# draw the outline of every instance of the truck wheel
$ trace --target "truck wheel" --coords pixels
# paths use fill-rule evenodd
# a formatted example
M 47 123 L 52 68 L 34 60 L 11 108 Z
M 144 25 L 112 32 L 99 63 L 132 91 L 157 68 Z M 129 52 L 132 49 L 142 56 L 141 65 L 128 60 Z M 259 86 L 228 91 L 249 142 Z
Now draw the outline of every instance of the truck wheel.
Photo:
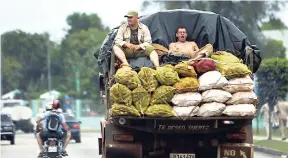
M 12 145 L 15 145 L 15 136 L 13 136 L 10 141 L 11 146 Z
M 75 138 L 76 143 L 81 143 L 81 138 L 79 137 L 77 138 Z

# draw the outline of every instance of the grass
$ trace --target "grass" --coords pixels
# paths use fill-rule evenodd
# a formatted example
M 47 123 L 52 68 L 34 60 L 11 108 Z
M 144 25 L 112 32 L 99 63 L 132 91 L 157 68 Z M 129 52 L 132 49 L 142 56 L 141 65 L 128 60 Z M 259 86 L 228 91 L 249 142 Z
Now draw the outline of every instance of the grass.
M 259 133 L 257 133 L 257 129 L 253 129 L 253 135 L 258 136 L 265 136 L 266 138 L 266 130 L 264 128 L 260 128 L 259 131 Z M 276 137 L 280 138 L 281 136 L 279 128 L 277 129 L 272 129 L 272 137 Z M 286 136 L 288 136 L 288 133 L 286 129 Z
M 253 142 L 255 143 L 253 144 L 258 146 L 272 149 L 283 152 L 287 152 L 288 150 L 288 143 L 286 142 L 274 140 L 256 140 Z

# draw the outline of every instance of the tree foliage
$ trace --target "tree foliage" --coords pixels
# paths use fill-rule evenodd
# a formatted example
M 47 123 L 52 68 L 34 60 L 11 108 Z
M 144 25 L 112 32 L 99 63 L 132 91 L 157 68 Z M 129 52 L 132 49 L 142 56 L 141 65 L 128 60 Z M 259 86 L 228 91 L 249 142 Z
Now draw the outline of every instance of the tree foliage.
M 99 99 L 98 70 L 97 64 L 93 58 L 93 54 L 101 45 L 109 29 L 110 28 L 104 26 L 100 18 L 97 14 L 73 13 L 67 17 L 66 21 L 69 26 L 66 36 L 63 39 L 60 44 L 50 41 L 48 33 L 38 34 L 27 33 L 20 30 L 15 30 L 4 33 L 2 37 L 3 67 L 2 73 L 3 71 L 3 93 L 6 93 L 15 89 L 18 89 L 29 94 L 30 99 L 36 99 L 43 93 L 48 91 L 47 63 L 48 59 L 48 51 L 50 52 L 51 66 L 51 72 L 52 88 L 69 95 L 80 98 Z M 75 70 L 80 68 L 80 92 L 77 92 L 75 86 Z
M 274 30 L 287 29 L 287 26 L 278 18 L 272 17 L 268 22 L 264 22 L 261 26 L 261 30 Z
M 257 73 L 259 91 L 262 104 L 265 102 L 265 98 L 274 99 L 275 101 L 280 99 L 284 99 L 286 96 L 288 92 L 288 60 L 284 58 L 272 58 L 264 60 L 263 61 Z
M 173 9 L 194 9 L 198 10 L 211 11 L 215 13 L 219 14 L 231 20 L 243 33 L 247 35 L 250 41 L 255 44 L 262 50 L 263 54 L 270 54 L 267 56 L 280 57 L 282 56 L 274 56 L 275 53 L 270 52 L 265 50 L 266 44 L 265 38 L 262 34 L 260 29 L 260 25 L 265 18 L 271 18 L 276 17 L 275 14 L 280 11 L 282 6 L 284 6 L 286 2 L 274 1 L 144 1 L 142 9 L 144 10 L 152 5 L 157 5 L 164 9 L 170 10 Z

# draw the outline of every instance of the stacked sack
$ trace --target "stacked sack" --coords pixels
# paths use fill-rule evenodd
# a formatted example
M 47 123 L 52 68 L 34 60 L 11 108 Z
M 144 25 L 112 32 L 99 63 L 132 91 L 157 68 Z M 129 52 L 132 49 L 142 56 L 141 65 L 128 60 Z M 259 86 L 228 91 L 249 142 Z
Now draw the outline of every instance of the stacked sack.
M 231 116 L 254 116 L 256 111 L 254 104 L 257 102 L 257 98 L 253 91 L 254 86 L 252 80 L 249 76 L 251 72 L 246 65 L 242 64 L 242 61 L 230 53 L 224 52 L 216 52 L 209 58 L 205 58 L 196 62 L 191 66 L 186 62 L 181 62 L 176 65 L 165 65 L 160 67 L 156 70 L 147 67 L 143 67 L 138 73 L 130 69 L 121 68 L 116 71 L 115 78 L 116 83 L 110 88 L 110 93 L 112 105 L 111 114 L 114 115 L 146 116 L 153 117 L 170 117 L 174 116 L 178 117 L 187 116 L 185 117 L 196 116 L 207 117 L 224 115 Z
M 254 81 L 250 78 L 251 72 L 245 64 L 235 56 L 227 52 L 223 52 L 219 53 L 216 53 L 210 57 L 217 62 L 217 69 L 224 77 L 228 79 L 227 85 L 223 86 L 222 89 L 228 92 L 232 95 L 226 102 L 226 109 L 221 113 L 228 116 L 254 116 L 256 112 L 255 106 L 257 103 L 258 99 L 256 95 L 253 91 L 254 87 Z
M 110 93 L 112 105 L 111 112 L 112 116 L 122 115 L 139 116 L 144 115 L 152 117 L 169 117 L 174 116 L 173 110 L 169 103 L 173 97 L 175 89 L 172 85 L 180 80 L 176 71 L 172 68 L 168 66 L 164 66 L 159 68 L 158 70 L 154 70 L 150 68 L 143 67 L 138 73 L 130 69 L 124 68 L 118 69 L 115 75 L 115 79 L 116 83 L 110 88 Z

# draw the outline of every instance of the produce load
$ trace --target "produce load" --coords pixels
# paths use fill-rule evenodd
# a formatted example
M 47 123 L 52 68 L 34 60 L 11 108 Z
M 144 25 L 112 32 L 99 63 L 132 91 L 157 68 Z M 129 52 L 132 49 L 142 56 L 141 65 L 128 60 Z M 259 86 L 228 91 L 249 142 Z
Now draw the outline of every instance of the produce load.
M 235 105 L 236 104 L 255 104 L 258 100 L 256 94 L 252 91 L 250 92 L 237 92 L 232 95 L 232 98 L 227 101 L 227 104 Z
M 177 72 L 174 69 L 167 66 L 163 66 L 165 67 L 159 67 L 156 71 L 156 77 L 160 84 L 163 85 L 170 86 L 174 84 L 180 80 L 180 79 Z
M 224 77 L 222 76 L 220 72 L 216 71 L 209 71 L 200 76 L 198 80 L 199 80 L 199 90 L 204 91 L 204 90 L 215 89 L 219 88 L 220 89 L 225 86 L 228 85 L 228 80 Z
M 129 105 L 132 105 L 132 93 L 130 89 L 123 85 L 118 83 L 115 84 L 111 87 L 110 92 L 111 101 L 114 103 Z
M 112 105 L 112 107 L 111 112 L 112 116 L 135 116 L 139 117 L 140 115 L 140 114 L 137 109 L 133 106 L 127 106 L 123 104 L 116 104 L 118 103 Z
M 132 69 L 126 68 L 121 68 L 116 71 L 115 78 L 115 82 L 110 89 L 110 98 L 112 105 L 110 112 L 112 116 L 123 115 L 121 116 L 154 117 L 212 117 L 224 115 L 229 116 L 251 116 L 255 115 L 256 110 L 255 106 L 258 100 L 257 96 L 253 91 L 254 83 L 250 76 L 251 72 L 246 65 L 242 64 L 242 61 L 228 52 L 223 51 L 214 53 L 210 58 L 199 59 L 193 63 L 184 61 L 180 62 L 174 66 L 170 64 L 164 65 L 155 69 L 146 67 L 142 67 L 138 73 Z
M 155 70 L 151 69 L 152 68 L 142 67 L 140 71 L 138 73 L 139 78 L 141 81 L 143 87 L 148 91 L 155 91 L 158 86 L 158 82 L 155 76 L 156 76 L 156 74 Z
M 170 117 L 174 116 L 173 108 L 168 104 L 156 104 L 149 106 L 145 112 L 145 113 L 147 116 L 156 117 Z
M 255 105 L 251 104 L 239 104 L 235 105 L 231 105 L 227 106 L 225 110 L 224 109 L 223 114 L 227 115 L 228 116 L 255 116 L 256 110 Z
M 176 89 L 170 86 L 166 86 L 164 85 L 162 86 L 161 86 L 157 88 L 152 96 L 152 102 L 150 103 L 155 104 L 165 104 L 169 103 L 172 99 L 174 95 L 175 90 Z
M 214 53 L 211 56 L 211 58 L 221 63 L 241 63 L 242 61 L 238 58 L 232 54 L 228 52 L 224 51 L 218 51 Z
M 217 68 L 222 74 L 222 75 L 228 79 L 230 79 L 240 77 L 245 77 L 247 75 L 252 73 L 247 66 L 247 65 L 240 63 L 219 63 L 217 64 Z
M 144 112 L 147 108 L 149 106 L 151 98 L 151 96 L 146 89 L 142 88 L 143 87 L 139 87 L 137 88 L 132 91 L 132 99 L 133 103 L 138 111 L 142 114 L 144 114 Z
M 224 90 L 231 93 L 242 92 L 252 91 L 254 88 L 254 83 L 251 78 L 250 78 L 248 74 L 246 77 L 241 78 L 237 78 L 231 79 L 228 81 L 228 85 L 223 87 Z
M 197 106 L 191 106 L 183 107 L 179 106 L 175 106 L 173 107 L 174 113 L 174 115 L 177 116 L 181 117 L 182 116 L 196 116 L 199 110 L 199 107 Z
M 191 106 L 196 106 L 202 101 L 202 97 L 200 93 L 198 92 L 186 92 L 188 93 L 176 94 L 175 94 L 171 101 L 172 101 L 172 103 L 176 106 L 184 107 Z
M 201 73 L 199 74 L 204 73 L 209 71 L 213 71 L 216 70 L 216 66 L 215 61 L 208 58 L 205 58 L 198 61 L 195 61 L 195 63 L 193 63 L 193 66 L 197 72 L 197 73 Z
M 207 90 L 202 93 L 202 102 L 206 103 L 213 102 L 224 103 L 232 97 L 232 95 L 230 93 L 223 90 L 217 89 L 210 89 L 212 90 Z
M 122 84 L 126 86 L 131 90 L 132 90 L 140 86 L 141 86 L 141 82 L 136 72 L 132 70 L 123 68 L 119 68 L 121 69 L 118 69 L 115 75 L 115 78 L 116 82 Z
M 175 71 L 180 75 L 178 76 L 185 77 L 197 77 L 197 73 L 195 71 L 193 66 L 188 65 L 188 62 L 184 61 L 186 62 L 181 62 L 176 65 L 175 66 Z M 216 68 L 216 65 L 215 66 Z
M 175 83 L 173 87 L 176 88 L 176 92 L 180 93 L 191 92 L 197 92 L 199 87 L 199 82 L 197 78 L 190 77 L 186 77 L 181 79 L 179 79 L 181 80 L 176 83 Z
M 209 103 L 206 103 L 200 106 L 199 110 L 197 115 L 199 116 L 206 117 L 217 116 L 221 116 L 223 111 L 225 110 L 226 106 L 226 105 L 222 103 L 213 102 Z

